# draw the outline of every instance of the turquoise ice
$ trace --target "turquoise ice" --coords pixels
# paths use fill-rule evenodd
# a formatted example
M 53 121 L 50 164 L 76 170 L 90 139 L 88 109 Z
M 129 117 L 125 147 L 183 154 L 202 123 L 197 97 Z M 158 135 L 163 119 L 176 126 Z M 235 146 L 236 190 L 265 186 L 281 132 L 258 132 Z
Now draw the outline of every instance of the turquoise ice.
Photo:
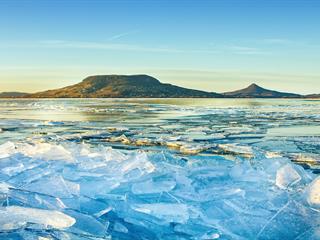
M 320 102 L 301 100 L 164 100 L 0 100 L 0 238 L 7 239 L 319 239 L 320 182 L 319 178 Z

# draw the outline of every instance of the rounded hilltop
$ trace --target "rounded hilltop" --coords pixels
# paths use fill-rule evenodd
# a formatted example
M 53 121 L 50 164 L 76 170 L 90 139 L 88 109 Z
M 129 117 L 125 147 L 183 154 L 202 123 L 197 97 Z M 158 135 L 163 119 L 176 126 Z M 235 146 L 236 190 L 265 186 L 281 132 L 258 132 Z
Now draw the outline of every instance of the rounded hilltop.
M 31 94 L 27 97 L 36 98 L 205 98 L 222 97 L 222 95 L 216 93 L 184 88 L 170 84 L 162 83 L 157 79 L 151 76 L 143 74 L 137 75 L 94 75 L 86 78 L 77 84 L 58 89 Z

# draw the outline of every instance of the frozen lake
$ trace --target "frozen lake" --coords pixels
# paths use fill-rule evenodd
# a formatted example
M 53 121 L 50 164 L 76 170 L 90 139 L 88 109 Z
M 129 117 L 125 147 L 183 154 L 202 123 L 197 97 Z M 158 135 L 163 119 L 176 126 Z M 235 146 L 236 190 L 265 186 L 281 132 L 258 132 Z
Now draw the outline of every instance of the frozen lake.
M 320 101 L 314 100 L 258 99 L 101 99 L 11 100 L 1 99 L 0 107 L 0 239 L 106 239 L 320 239 L 320 114 Z

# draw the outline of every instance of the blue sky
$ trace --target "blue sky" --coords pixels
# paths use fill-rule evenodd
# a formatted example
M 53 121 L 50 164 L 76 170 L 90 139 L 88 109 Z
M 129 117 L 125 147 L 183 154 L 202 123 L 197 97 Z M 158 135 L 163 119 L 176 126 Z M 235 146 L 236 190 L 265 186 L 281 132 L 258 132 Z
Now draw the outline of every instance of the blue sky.
M 186 1 L 180 0 L 171 1 L 159 0 L 103 1 L 87 0 L 52 1 L 40 0 L 0 0 L 0 92 L 17 90 L 31 92 L 64 86 L 78 82 L 88 75 L 101 74 L 126 74 L 145 73 L 155 76 L 161 81 L 204 90 L 221 92 L 240 88 L 254 82 L 268 88 L 301 93 L 320 93 L 320 1 L 316 0 L 210 0 Z

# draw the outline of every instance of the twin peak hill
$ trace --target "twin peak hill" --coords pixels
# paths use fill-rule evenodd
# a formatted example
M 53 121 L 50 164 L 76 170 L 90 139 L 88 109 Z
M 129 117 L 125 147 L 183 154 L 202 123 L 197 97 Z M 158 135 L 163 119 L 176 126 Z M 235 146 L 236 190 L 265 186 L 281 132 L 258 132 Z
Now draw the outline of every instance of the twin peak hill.
M 11 96 L 10 93 L 0 93 L 0 97 L 13 98 L 17 97 L 30 98 L 292 98 L 317 97 L 320 95 L 309 95 L 305 96 L 297 94 L 274 91 L 263 88 L 255 84 L 252 84 L 246 88 L 231 92 L 219 93 L 190 89 L 177 86 L 170 84 L 162 83 L 155 78 L 147 75 L 98 75 L 85 78 L 84 80 L 77 84 L 57 89 L 30 94 L 14 92 Z

